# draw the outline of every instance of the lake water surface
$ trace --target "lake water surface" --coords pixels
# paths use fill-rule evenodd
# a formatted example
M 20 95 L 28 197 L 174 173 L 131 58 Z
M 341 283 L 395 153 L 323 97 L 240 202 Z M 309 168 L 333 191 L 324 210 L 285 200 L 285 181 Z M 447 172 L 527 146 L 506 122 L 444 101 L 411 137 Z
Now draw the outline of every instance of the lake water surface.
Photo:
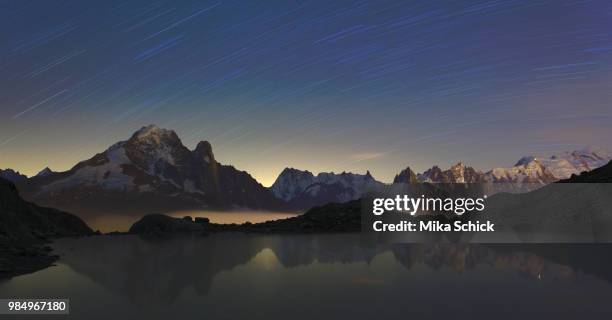
M 53 297 L 71 299 L 71 318 L 76 319 L 392 319 L 402 318 L 425 319 L 431 318 L 484 319 L 611 319 L 612 269 L 612 245 L 511 245 L 385 244 L 362 235 L 272 235 L 217 234 L 205 237 L 190 237 L 148 242 L 135 236 L 100 236 L 81 239 L 65 239 L 57 241 L 54 246 L 61 258 L 57 266 L 0 283 L 0 298 Z

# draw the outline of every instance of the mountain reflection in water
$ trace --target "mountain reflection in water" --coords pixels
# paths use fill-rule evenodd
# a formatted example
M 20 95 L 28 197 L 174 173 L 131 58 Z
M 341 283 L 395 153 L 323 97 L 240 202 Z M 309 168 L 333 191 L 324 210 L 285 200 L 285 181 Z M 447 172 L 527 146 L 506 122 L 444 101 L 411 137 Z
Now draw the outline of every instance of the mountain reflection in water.
M 16 297 L 51 296 L 71 298 L 71 314 L 76 318 L 207 318 L 290 318 L 294 319 L 383 318 L 416 315 L 420 318 L 450 316 L 514 318 L 543 312 L 558 319 L 582 317 L 593 318 L 609 318 L 612 314 L 608 299 L 612 294 L 611 245 L 514 245 L 392 244 L 380 243 L 362 235 L 281 235 L 269 236 L 234 234 L 217 234 L 206 237 L 178 238 L 160 241 L 146 241 L 134 236 L 106 236 L 59 240 L 54 247 L 61 258 L 58 266 L 0 283 L 0 297 Z

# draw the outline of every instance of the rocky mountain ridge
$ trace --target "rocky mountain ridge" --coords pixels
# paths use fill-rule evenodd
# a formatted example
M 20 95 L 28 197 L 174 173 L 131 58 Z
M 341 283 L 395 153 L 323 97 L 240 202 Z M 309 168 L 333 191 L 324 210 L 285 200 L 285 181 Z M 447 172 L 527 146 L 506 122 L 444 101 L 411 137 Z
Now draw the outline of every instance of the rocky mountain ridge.
M 369 171 L 364 174 L 323 172 L 316 175 L 309 171 L 292 168 L 283 169 L 271 187 L 265 188 L 247 173 L 216 161 L 210 143 L 202 141 L 192 150 L 185 147 L 174 131 L 150 125 L 141 128 L 125 141 L 117 142 L 106 150 L 64 172 L 55 172 L 47 168 L 30 178 L 9 169 L 0 171 L 0 175 L 16 183 L 25 198 L 40 204 L 74 212 L 86 212 L 94 209 L 105 212 L 152 212 L 212 208 L 232 209 L 241 208 L 273 210 L 302 210 L 332 202 L 346 202 L 360 198 L 366 192 L 379 190 L 389 185 L 375 179 Z M 600 149 L 587 148 L 576 151 L 565 152 L 542 158 L 531 156 L 521 157 L 513 167 L 500 167 L 484 172 L 460 162 L 447 169 L 435 165 L 419 174 L 408 167 L 394 176 L 393 183 L 483 183 L 502 188 L 493 192 L 505 191 L 520 192 L 532 190 L 556 181 L 600 167 L 612 159 L 612 153 Z
M 521 157 L 514 166 L 505 168 L 500 167 L 484 172 L 475 169 L 460 162 L 447 169 L 443 169 L 436 165 L 421 173 L 417 173 L 409 167 L 399 172 L 393 179 L 393 184 L 404 183 L 477 183 L 485 184 L 489 193 L 506 192 L 527 192 L 543 186 L 602 166 L 612 159 L 612 153 L 599 149 L 585 148 L 580 150 L 555 154 L 549 157 L 541 158 L 530 156 Z M 350 173 L 343 173 L 338 175 L 323 173 L 315 176 L 310 172 L 287 167 L 278 177 L 271 189 L 278 198 L 293 204 L 293 207 L 310 207 L 330 202 L 344 202 L 357 199 L 366 191 L 376 191 L 388 185 L 371 178 L 369 172 L 365 175 L 358 175 Z M 342 185 L 336 187 L 334 179 L 325 180 L 318 177 L 328 175 L 335 177 L 350 177 L 350 179 L 341 179 Z M 321 201 L 314 201 L 318 196 Z
M 44 174 L 32 177 L 21 188 L 27 198 L 37 203 L 84 214 L 93 210 L 116 212 L 126 211 L 140 214 L 149 210 L 180 210 L 180 209 L 245 207 L 254 209 L 267 208 L 282 208 L 283 203 L 247 173 L 216 161 L 210 143 L 201 140 L 193 151 L 184 146 L 175 132 L 150 125 L 139 129 L 127 140 L 116 143 L 103 152 L 77 164 L 66 172 L 54 172 L 47 169 Z
M 13 170 L 13 169 L 8 168 L 6 169 L 0 169 L 0 178 L 2 178 L 17 184 L 22 183 L 24 183 L 28 178 L 26 175 L 22 174 L 18 171 Z
M 394 183 L 430 182 L 435 183 L 500 183 L 545 185 L 560 180 L 569 178 L 573 174 L 575 175 L 601 167 L 612 159 L 612 153 L 599 149 L 585 148 L 577 151 L 559 153 L 546 158 L 541 158 L 530 156 L 521 157 L 513 167 L 498 167 L 486 172 L 479 171 L 460 162 L 445 170 L 435 166 L 420 174 L 415 172 L 408 167 L 395 176 Z
M 270 189 L 276 197 L 288 203 L 289 207 L 293 209 L 307 209 L 317 205 L 321 205 L 332 202 L 346 202 L 360 198 L 366 192 L 380 189 L 384 184 L 374 179 L 369 171 L 364 174 L 358 174 L 343 172 L 339 174 L 331 172 L 322 172 L 315 176 L 310 171 L 303 171 L 292 168 L 287 168 L 283 170 Z

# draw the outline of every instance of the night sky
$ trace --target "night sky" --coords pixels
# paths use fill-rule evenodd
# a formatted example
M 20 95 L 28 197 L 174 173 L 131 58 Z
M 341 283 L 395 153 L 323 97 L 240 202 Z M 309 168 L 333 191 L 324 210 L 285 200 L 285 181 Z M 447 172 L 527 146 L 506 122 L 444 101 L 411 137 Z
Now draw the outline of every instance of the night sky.
M 484 171 L 496 166 L 510 166 L 525 154 L 541 155 L 587 146 L 612 148 L 612 2 L 571 0 L 481 1 L 157 1 L 0 1 L 0 168 L 10 167 L 30 175 L 47 166 L 62 171 L 127 137 L 142 126 L 153 123 L 176 131 L 190 149 L 200 140 L 209 140 L 219 161 L 247 171 L 265 185 L 270 185 L 283 168 L 288 166 L 315 171 L 369 171 L 384 182 L 408 165 L 420 171 L 436 164 L 445 167 L 461 161 Z

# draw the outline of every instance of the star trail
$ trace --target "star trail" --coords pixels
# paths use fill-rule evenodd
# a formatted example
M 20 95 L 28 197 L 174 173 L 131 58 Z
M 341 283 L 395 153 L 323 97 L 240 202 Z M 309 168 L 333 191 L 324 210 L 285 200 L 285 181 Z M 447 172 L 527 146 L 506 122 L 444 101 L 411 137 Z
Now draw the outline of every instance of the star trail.
M 268 186 L 285 166 L 315 171 L 369 171 L 384 182 L 408 165 L 419 171 L 436 164 L 446 166 L 461 161 L 480 169 L 511 165 L 523 155 L 572 150 L 587 145 L 612 148 L 612 4 L 608 1 L 545 0 L 475 1 L 107 1 L 0 1 L 0 168 L 12 168 L 31 175 L 46 167 L 62 171 L 123 139 L 142 126 L 153 123 L 174 130 L 191 149 L 201 140 L 209 140 L 218 160 L 246 171 Z

